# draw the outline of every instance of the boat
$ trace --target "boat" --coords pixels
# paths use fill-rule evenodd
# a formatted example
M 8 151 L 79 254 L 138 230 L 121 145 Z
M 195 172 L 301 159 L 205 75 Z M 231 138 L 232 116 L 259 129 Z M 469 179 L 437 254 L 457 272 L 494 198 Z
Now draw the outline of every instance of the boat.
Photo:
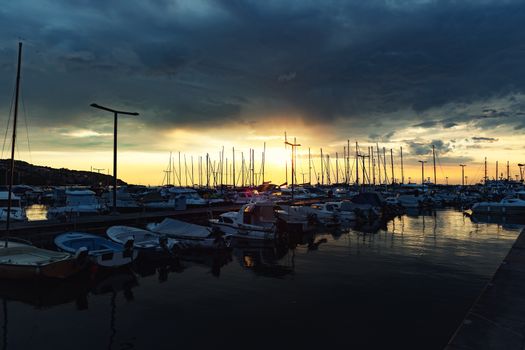
M 340 223 L 340 218 L 333 205 L 325 203 L 315 203 L 308 206 L 304 206 L 302 209 L 311 219 L 324 225 L 336 225 Z
M 498 202 L 479 202 L 474 204 L 471 209 L 474 214 L 507 215 L 521 215 L 525 214 L 525 200 L 518 198 L 505 198 Z
M 180 247 L 180 243 L 175 239 L 169 238 L 165 235 L 134 227 L 126 226 L 113 226 L 108 228 L 106 232 L 107 236 L 114 242 L 124 245 L 128 240 L 133 239 L 134 248 L 138 250 L 140 255 L 146 256 L 157 255 L 157 256 L 161 255 L 175 257 Z
M 134 199 L 128 191 L 127 186 L 122 186 L 117 188 L 116 197 L 116 207 L 118 212 L 122 213 L 139 212 L 143 210 L 143 206 Z M 113 208 L 113 196 L 112 192 L 105 192 L 102 196 L 102 200 L 103 200 L 107 208 Z
M 257 202 L 245 204 L 241 207 L 239 211 L 235 212 L 227 212 L 222 214 L 216 219 L 209 219 L 211 227 L 225 234 L 229 234 L 237 238 L 259 239 L 266 240 L 274 240 L 276 231 L 276 215 L 275 211 L 278 207 L 272 202 Z
M 169 218 L 165 218 L 161 223 L 151 223 L 146 226 L 147 229 L 158 234 L 162 234 L 178 240 L 182 248 L 216 249 L 221 249 L 229 247 L 231 236 L 229 235 L 225 235 L 209 227 L 193 224 L 178 220 Z
M 27 243 L 14 242 L 9 236 L 13 201 L 13 181 L 15 164 L 14 160 L 16 140 L 16 127 L 20 81 L 22 43 L 19 43 L 18 61 L 17 70 L 15 104 L 13 126 L 13 131 L 11 143 L 11 151 L 9 185 L 7 195 L 6 225 L 4 241 L 0 244 L 0 278 L 15 279 L 56 278 L 61 279 L 69 277 L 81 271 L 86 265 L 86 249 L 77 249 L 71 252 L 73 254 L 57 252 L 39 248 Z
M 20 198 L 12 192 L 11 196 L 10 219 L 16 221 L 27 221 L 27 219 L 24 208 L 22 207 Z M 8 202 L 9 192 L 7 191 L 0 191 L 0 221 L 5 222 L 7 219 Z
M 99 202 L 93 191 L 89 190 L 65 190 L 65 203 L 62 205 L 49 208 L 47 215 L 50 218 L 55 218 L 70 215 L 74 216 L 97 215 L 107 210 L 107 207 Z
M 73 255 L 66 252 L 58 252 L 39 248 L 31 245 L 14 243 L 0 249 L 0 278 L 11 279 L 55 278 L 60 279 L 67 278 L 83 270 L 86 266 L 87 258 L 86 259 L 87 251 L 80 248 L 75 250 Z
M 137 258 L 138 251 L 134 249 L 134 239 L 129 239 L 123 244 L 117 243 L 103 237 L 87 233 L 79 232 L 69 232 L 58 235 L 54 240 L 55 244 L 60 250 L 71 253 L 81 248 L 86 248 L 90 261 L 98 266 L 107 267 L 117 267 L 129 264 Z

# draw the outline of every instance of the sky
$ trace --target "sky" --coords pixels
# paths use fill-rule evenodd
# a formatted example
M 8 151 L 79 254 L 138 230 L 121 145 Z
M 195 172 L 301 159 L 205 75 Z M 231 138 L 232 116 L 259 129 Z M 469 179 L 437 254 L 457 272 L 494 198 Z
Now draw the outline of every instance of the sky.
M 465 164 L 468 184 L 482 179 L 484 157 L 488 159 L 490 177 L 496 176 L 495 162 L 499 160 L 499 173 L 505 173 L 508 160 L 512 178 L 520 173 L 517 164 L 524 161 L 525 92 L 525 2 L 507 0 L 316 0 L 149 0 L 72 0 L 7 0 L 0 9 L 0 125 L 5 135 L 11 134 L 7 122 L 11 121 L 18 41 L 23 41 L 22 88 L 16 159 L 55 167 L 112 172 L 113 115 L 90 107 L 92 103 L 140 113 L 139 117 L 119 117 L 119 177 L 130 183 L 157 185 L 165 182 L 171 151 L 177 168 L 180 151 L 182 173 L 194 157 L 194 182 L 198 181 L 199 158 L 208 156 L 217 163 L 223 146 L 231 168 L 234 147 L 238 177 L 243 155 L 248 163 L 250 149 L 254 149 L 256 172 L 261 168 L 262 151 L 266 144 L 265 181 L 285 182 L 285 164 L 291 159 L 291 150 L 284 147 L 284 132 L 298 143 L 297 178 L 309 177 L 308 151 L 310 147 L 314 181 L 320 170 L 320 149 L 330 156 L 331 180 L 335 181 L 336 151 L 340 177 L 344 177 L 344 148 L 349 140 L 353 173 L 356 140 L 361 154 L 368 154 L 368 146 L 386 148 L 388 168 L 392 148 L 395 178 L 401 180 L 400 151 L 403 147 L 404 181 L 421 181 L 420 160 L 426 160 L 425 177 L 432 176 L 432 144 L 437 154 L 437 183 L 461 183 L 461 164 Z M 10 140 L 4 140 L 1 157 L 7 159 Z

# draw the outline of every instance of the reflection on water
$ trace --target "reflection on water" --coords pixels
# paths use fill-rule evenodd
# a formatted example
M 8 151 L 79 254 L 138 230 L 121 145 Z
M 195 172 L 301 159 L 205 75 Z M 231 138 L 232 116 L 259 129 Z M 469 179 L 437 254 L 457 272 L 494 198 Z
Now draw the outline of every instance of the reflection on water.
M 222 254 L 184 253 L 179 261 L 153 262 L 138 261 L 131 269 L 111 273 L 80 276 L 75 280 L 52 284 L 7 282 L 0 283 L 0 296 L 4 301 L 4 348 L 13 349 L 42 348 L 69 349 L 73 343 L 75 349 L 216 348 L 331 348 L 338 346 L 373 349 L 396 348 L 442 349 L 466 312 L 509 249 L 518 233 L 518 227 L 475 222 L 458 212 L 445 210 L 421 215 L 415 214 L 394 219 L 373 234 L 349 228 L 328 230 L 302 235 L 288 234 L 277 245 L 237 240 L 231 252 Z
M 47 211 L 48 207 L 46 205 L 40 204 L 33 204 L 25 208 L 26 214 L 28 221 L 48 220 L 46 219 Z

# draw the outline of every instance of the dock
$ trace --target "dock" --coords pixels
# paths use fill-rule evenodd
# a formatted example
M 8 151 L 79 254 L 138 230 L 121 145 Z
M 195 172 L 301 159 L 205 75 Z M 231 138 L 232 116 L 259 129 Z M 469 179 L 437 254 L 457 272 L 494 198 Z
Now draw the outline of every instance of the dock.
M 523 229 L 504 260 L 493 277 L 472 307 L 445 349 L 450 350 L 492 349 L 521 350 L 525 349 L 525 229 Z
M 174 210 L 162 211 L 146 211 L 130 213 L 124 213 L 90 216 L 84 216 L 72 217 L 66 221 L 50 220 L 46 220 L 23 222 L 13 222 L 11 226 L 9 235 L 15 237 L 29 240 L 35 243 L 48 240 L 51 237 L 57 234 L 74 230 L 80 230 L 88 232 L 97 233 L 104 232 L 107 227 L 114 225 L 127 225 L 139 227 L 151 222 L 159 222 L 168 217 L 196 223 L 205 224 L 209 218 L 215 217 L 227 211 L 238 211 L 241 205 L 221 205 L 217 206 L 190 208 L 179 211 Z M 0 231 L 2 237 L 5 233 L 5 222 Z

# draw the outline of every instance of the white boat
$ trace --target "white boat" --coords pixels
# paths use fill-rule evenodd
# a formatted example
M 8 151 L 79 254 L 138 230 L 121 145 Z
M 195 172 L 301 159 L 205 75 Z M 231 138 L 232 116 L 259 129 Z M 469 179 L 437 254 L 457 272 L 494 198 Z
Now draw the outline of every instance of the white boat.
M 189 223 L 171 218 L 165 218 L 161 223 L 151 223 L 146 226 L 148 230 L 158 234 L 162 234 L 175 239 L 179 242 L 182 248 L 216 249 L 221 249 L 229 247 L 230 241 L 230 236 L 225 236 L 211 229 L 212 228 Z
M 220 215 L 219 218 L 209 220 L 211 226 L 216 229 L 226 234 L 229 234 L 237 238 L 243 238 L 265 240 L 274 240 L 276 231 L 276 222 L 275 205 L 271 202 L 257 202 L 243 205 L 238 212 L 227 212 Z
M 333 205 L 328 205 L 325 203 L 316 203 L 309 206 L 304 206 L 303 210 L 309 217 L 318 222 L 325 225 L 336 225 L 340 223 L 340 218 L 337 214 Z
M 203 206 L 208 204 L 207 200 L 202 198 L 197 192 L 197 191 L 193 189 L 185 188 L 172 187 L 168 189 L 169 198 L 168 202 L 173 202 L 174 205 L 177 200 L 185 200 L 186 205 L 197 206 Z
M 475 214 L 506 215 L 521 215 L 525 214 L 525 200 L 518 198 L 505 198 L 498 202 L 483 202 L 475 203 L 472 207 L 472 212 Z
M 423 196 L 421 195 L 415 196 L 417 195 L 411 194 L 402 194 L 397 197 L 399 204 L 405 208 L 418 208 L 422 206 Z
M 324 203 L 324 207 L 326 211 L 333 212 L 334 212 L 340 221 L 350 222 L 351 221 L 355 221 L 356 219 L 356 215 L 354 211 L 352 211 L 342 210 L 342 206 L 343 202 L 341 201 L 337 201 L 339 202 L 328 202 Z
M 308 216 L 306 212 L 304 211 L 302 206 L 290 205 L 279 205 L 279 209 L 275 209 L 276 216 L 286 224 L 286 230 L 290 230 L 299 229 L 304 232 L 314 228 L 314 226 L 310 225 L 310 221 Z
M 51 207 L 48 211 L 48 218 L 54 218 L 63 215 L 72 215 L 76 216 L 87 215 L 94 215 L 99 214 L 108 209 L 107 207 L 99 202 L 93 191 L 89 190 L 65 190 L 66 201 L 64 206 Z
M 127 190 L 126 185 L 121 187 L 117 188 L 116 199 L 116 206 L 118 212 L 137 212 L 142 210 L 143 208 L 131 195 Z M 103 194 L 102 198 L 107 208 L 113 208 L 113 193 L 111 189 L 110 191 Z
M 11 193 L 11 201 L 10 220 L 19 221 L 27 221 L 27 219 L 25 211 L 21 204 L 21 199 L 13 193 Z M 0 191 L 0 221 L 5 222 L 7 218 L 8 203 L 8 199 L 9 191 Z
M 113 226 L 108 228 L 106 232 L 107 236 L 114 242 L 124 245 L 127 241 L 132 240 L 134 248 L 138 250 L 140 255 L 159 255 L 174 256 L 180 247 L 180 243 L 175 239 L 166 237 L 165 235 L 134 227 L 126 226 Z
M 119 244 L 103 237 L 81 232 L 70 232 L 61 234 L 54 239 L 56 246 L 63 251 L 72 253 L 82 248 L 86 249 L 90 260 L 96 265 L 104 267 L 117 267 L 127 265 L 134 261 L 138 255 L 138 251 L 133 248 L 134 243 L 131 238 L 124 244 Z

